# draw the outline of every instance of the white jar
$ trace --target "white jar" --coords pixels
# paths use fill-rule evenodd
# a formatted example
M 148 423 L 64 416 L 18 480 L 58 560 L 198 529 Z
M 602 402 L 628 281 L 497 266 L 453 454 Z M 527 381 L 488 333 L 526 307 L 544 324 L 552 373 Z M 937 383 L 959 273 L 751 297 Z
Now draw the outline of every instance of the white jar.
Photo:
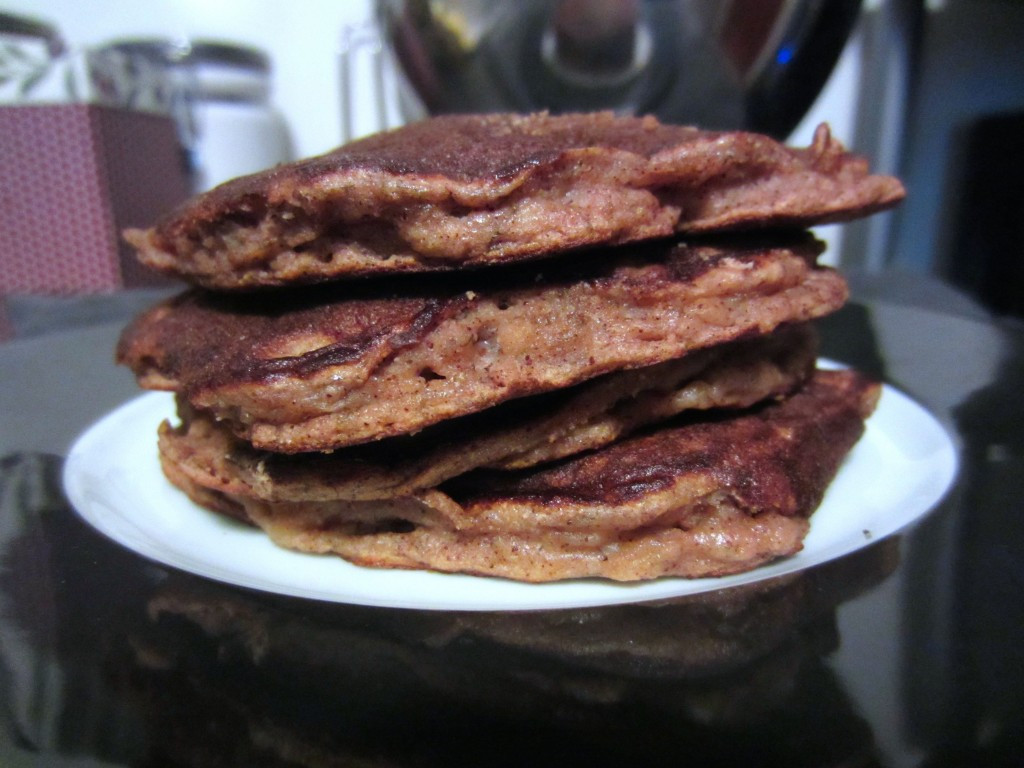
M 175 120 L 187 163 L 193 192 L 201 192 L 229 179 L 254 172 L 295 159 L 290 133 L 281 113 L 270 103 L 270 59 L 261 50 L 233 43 L 208 41 L 173 41 L 166 39 L 135 39 L 112 42 L 88 52 L 92 99 L 108 105 L 168 113 Z
M 294 159 L 293 143 L 284 118 L 270 102 L 270 65 L 268 57 L 257 49 L 215 42 L 195 42 L 182 62 L 188 66 L 192 80 L 190 100 L 194 134 L 192 150 L 196 175 L 195 190 L 202 191 L 234 177 L 262 170 Z
M 0 12 L 0 104 L 38 103 L 43 102 L 58 103 L 68 100 L 63 67 L 68 55 L 67 46 L 55 26 L 44 20 Z

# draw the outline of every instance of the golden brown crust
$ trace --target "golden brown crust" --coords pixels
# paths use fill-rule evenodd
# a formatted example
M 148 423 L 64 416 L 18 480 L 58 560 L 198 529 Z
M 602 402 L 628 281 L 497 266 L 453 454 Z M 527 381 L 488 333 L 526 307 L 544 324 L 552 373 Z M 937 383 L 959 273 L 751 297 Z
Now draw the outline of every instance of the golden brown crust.
M 552 116 L 545 114 L 442 116 L 353 142 L 330 153 L 228 182 L 172 211 L 150 230 L 125 233 L 146 265 L 218 289 L 236 289 L 384 273 L 441 271 L 535 257 L 589 245 L 623 243 L 680 233 L 717 232 L 763 227 L 799 227 L 862 216 L 897 203 L 905 193 L 897 179 L 869 174 L 865 159 L 849 154 L 822 125 L 808 149 L 790 149 L 762 135 L 738 132 L 718 133 L 603 113 Z
M 620 506 L 674 487 L 681 477 L 699 475 L 720 488 L 728 488 L 734 503 L 747 510 L 774 510 L 785 516 L 807 514 L 817 506 L 841 459 L 863 432 L 862 420 L 874 409 L 879 390 L 877 385 L 850 371 L 820 371 L 804 388 L 780 403 L 774 403 L 741 415 L 726 414 L 717 419 L 702 419 L 675 429 L 662 429 L 544 469 L 515 474 L 477 473 L 455 483 L 452 494 L 461 498 L 468 494 L 476 507 L 507 508 L 511 514 L 520 504 L 529 508 L 530 521 L 565 520 L 565 507 Z
M 471 276 L 417 297 L 370 296 L 339 299 L 333 291 L 305 291 L 247 301 L 199 292 L 185 294 L 146 313 L 122 335 L 117 358 L 132 368 L 143 386 L 178 390 L 196 409 L 207 410 L 259 448 L 281 452 L 318 451 L 413 432 L 440 421 L 484 409 L 513 398 L 564 388 L 614 370 L 652 365 L 700 349 L 827 314 L 840 307 L 847 297 L 845 281 L 835 272 L 813 266 L 820 244 L 810 238 L 767 243 L 760 239 L 696 245 L 662 243 L 624 249 L 581 271 L 552 263 L 539 280 L 531 269 L 512 279 L 509 273 Z

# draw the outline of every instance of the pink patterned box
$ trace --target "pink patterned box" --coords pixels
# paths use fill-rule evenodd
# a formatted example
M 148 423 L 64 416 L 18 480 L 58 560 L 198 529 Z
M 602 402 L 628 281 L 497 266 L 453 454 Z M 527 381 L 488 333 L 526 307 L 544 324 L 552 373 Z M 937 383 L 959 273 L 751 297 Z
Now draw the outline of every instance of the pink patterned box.
M 150 225 L 157 216 L 189 196 L 183 156 L 172 121 L 165 116 L 100 106 L 71 104 L 67 105 L 14 105 L 0 107 L 0 294 L 80 294 L 167 282 L 137 264 L 132 251 L 119 236 L 124 227 Z

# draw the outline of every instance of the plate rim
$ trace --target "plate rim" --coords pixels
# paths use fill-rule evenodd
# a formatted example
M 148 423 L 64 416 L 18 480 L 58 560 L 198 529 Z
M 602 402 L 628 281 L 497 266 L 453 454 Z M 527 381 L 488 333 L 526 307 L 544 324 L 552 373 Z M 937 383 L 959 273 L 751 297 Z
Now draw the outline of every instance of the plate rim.
M 154 532 L 129 514 L 113 511 L 114 517 L 98 514 L 96 500 L 90 501 L 84 464 L 100 454 L 94 447 L 124 420 L 143 438 L 142 423 L 153 427 L 151 460 L 162 483 L 161 493 L 171 492 L 172 504 L 206 516 L 215 515 L 190 501 L 164 477 L 160 469 L 153 419 L 173 418 L 173 393 L 149 391 L 129 400 L 101 417 L 80 434 L 71 446 L 61 475 L 64 491 L 74 512 L 95 530 L 117 544 L 154 563 L 239 587 L 304 599 L 402 609 L 484 611 L 515 611 L 567 609 L 642 602 L 695 594 L 747 584 L 815 567 L 890 537 L 925 519 L 950 494 L 960 470 L 959 444 L 941 420 L 908 394 L 884 382 L 877 410 L 867 419 L 865 433 L 851 453 L 870 435 L 879 436 L 881 416 L 894 409 L 909 410 L 937 442 L 929 456 L 934 481 L 916 492 L 925 494 L 911 514 L 901 514 L 897 523 L 874 535 L 865 530 L 865 542 L 852 546 L 842 539 L 810 556 L 806 548 L 793 555 L 732 576 L 691 579 L 668 577 L 633 584 L 592 578 L 537 584 L 484 576 L 423 570 L 379 569 L 356 565 L 334 555 L 318 555 L 287 550 L 272 543 L 263 532 L 217 516 L 213 519 L 229 539 L 244 535 L 271 556 L 271 563 L 299 558 L 309 566 L 315 559 L 336 571 L 340 562 L 342 575 L 351 570 L 377 582 L 426 580 L 426 589 L 437 578 L 450 585 L 470 584 L 469 593 L 495 591 L 503 597 L 497 602 L 477 598 L 448 600 L 436 595 L 429 602 L 415 596 L 369 599 L 364 592 L 351 593 L 351 589 L 300 587 L 269 578 L 257 579 L 207 559 L 171 557 L 154 542 Z M 142 539 L 125 535 L 127 527 L 141 533 Z M 814 514 L 807 539 L 814 543 Z M 830 360 L 820 360 L 820 367 L 838 367 Z M 829 487 L 835 486 L 843 471 L 843 466 Z M 828 504 L 827 490 L 820 509 Z

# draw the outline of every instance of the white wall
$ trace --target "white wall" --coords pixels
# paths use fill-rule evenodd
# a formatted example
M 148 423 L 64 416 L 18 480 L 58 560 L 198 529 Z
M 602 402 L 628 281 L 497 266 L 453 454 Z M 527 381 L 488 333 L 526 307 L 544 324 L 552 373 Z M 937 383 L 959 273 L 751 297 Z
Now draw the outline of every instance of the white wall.
M 4 11 L 44 19 L 57 25 L 72 47 L 85 47 L 124 38 L 167 37 L 174 39 L 211 38 L 257 46 L 270 54 L 274 67 L 272 100 L 287 118 L 298 156 L 324 152 L 340 143 L 341 119 L 337 55 L 343 26 L 370 19 L 371 0 L 291 0 L 285 3 L 274 0 L 1 0 Z

